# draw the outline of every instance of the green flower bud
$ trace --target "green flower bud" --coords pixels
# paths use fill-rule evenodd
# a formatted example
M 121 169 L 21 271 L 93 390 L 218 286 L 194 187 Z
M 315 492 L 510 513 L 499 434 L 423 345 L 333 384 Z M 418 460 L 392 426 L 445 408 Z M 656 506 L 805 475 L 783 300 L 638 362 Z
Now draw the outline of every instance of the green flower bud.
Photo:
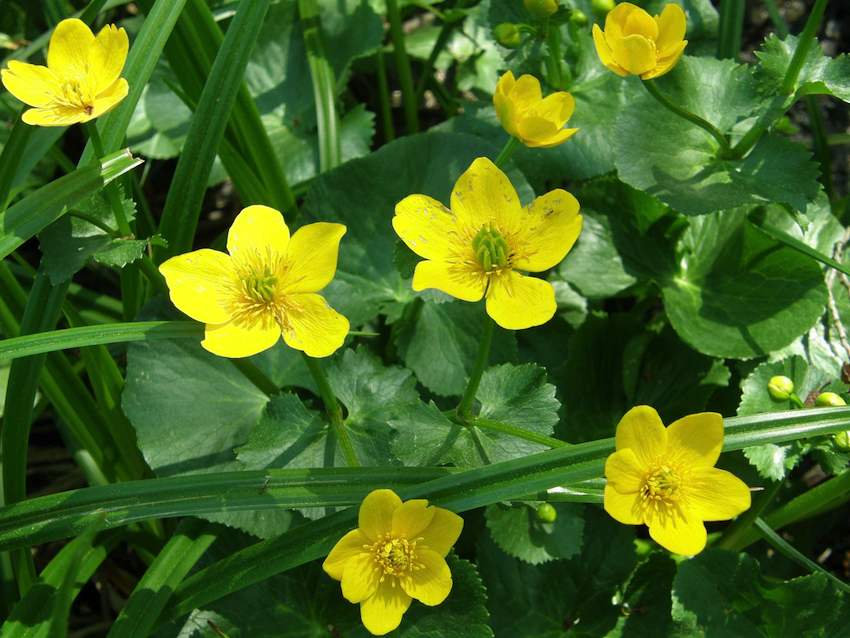
M 558 0 L 524 0 L 525 9 L 534 17 L 538 19 L 545 19 L 557 12 L 558 8 Z
M 793 381 L 785 376 L 779 375 L 771 378 L 768 383 L 767 388 L 772 398 L 779 401 L 789 399 L 795 388 Z
M 557 510 L 549 503 L 544 502 L 539 505 L 536 510 L 536 515 L 538 520 L 543 523 L 554 523 L 557 518 Z
M 519 47 L 521 43 L 521 34 L 519 29 L 516 24 L 510 23 L 500 23 L 494 29 L 494 36 L 498 43 L 504 47 L 513 49 Z
M 588 24 L 588 19 L 585 13 L 575 8 L 570 15 L 570 22 L 578 26 L 584 26 Z
M 836 447 L 843 451 L 850 451 L 850 431 L 843 431 L 836 433 L 833 437 L 833 441 Z
M 818 395 L 815 401 L 815 405 L 821 407 L 837 407 L 844 406 L 847 404 L 841 396 L 833 392 L 825 392 Z
M 598 14 L 606 14 L 615 8 L 615 0 L 591 0 L 591 6 L 593 11 Z

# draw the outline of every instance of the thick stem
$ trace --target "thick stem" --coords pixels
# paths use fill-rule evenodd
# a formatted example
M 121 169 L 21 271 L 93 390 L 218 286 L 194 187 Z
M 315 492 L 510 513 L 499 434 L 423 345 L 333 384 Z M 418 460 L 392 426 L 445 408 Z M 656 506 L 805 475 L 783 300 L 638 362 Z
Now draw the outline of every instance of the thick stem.
M 521 143 L 517 138 L 511 136 L 500 151 L 494 162 L 498 167 L 502 167 L 509 160 Z
M 379 48 L 376 54 L 376 61 L 378 85 L 378 92 L 381 116 L 385 141 L 389 142 L 395 139 L 395 131 L 392 116 L 392 111 L 386 69 L 386 65 L 383 50 Z
M 304 360 L 314 379 L 334 434 L 339 444 L 347 464 L 351 467 L 357 467 L 361 465 L 345 428 L 340 405 L 334 394 L 324 370 L 318 360 L 304 354 Z
M 794 54 L 790 62 L 782 83 L 781 91 L 788 96 L 794 93 L 796 83 L 809 51 L 815 40 L 816 33 L 819 29 L 828 0 L 816 0 L 797 43 Z
M 727 138 L 712 124 L 700 117 L 674 104 L 660 92 L 655 84 L 654 80 L 644 80 L 642 83 L 648 92 L 663 106 L 673 113 L 708 132 L 720 144 L 721 155 L 728 153 L 730 147 Z
M 474 367 L 470 376 L 467 387 L 461 400 L 457 408 L 457 412 L 462 420 L 466 420 L 470 417 L 472 408 L 475 398 L 483 373 L 489 362 L 492 339 L 495 325 L 491 318 L 485 315 L 485 322 L 479 344 L 479 348 Z
M 397 0 L 386 0 L 387 17 L 389 24 L 397 70 L 401 87 L 402 98 L 408 134 L 416 133 L 419 129 L 418 114 L 418 107 L 410 62 L 405 46 L 405 35 L 402 27 L 400 11 Z

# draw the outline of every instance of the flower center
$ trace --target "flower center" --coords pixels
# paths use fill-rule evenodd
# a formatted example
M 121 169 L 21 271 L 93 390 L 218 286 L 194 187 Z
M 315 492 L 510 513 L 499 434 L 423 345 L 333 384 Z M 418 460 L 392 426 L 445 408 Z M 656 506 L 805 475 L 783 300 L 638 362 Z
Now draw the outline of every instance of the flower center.
M 679 476 L 671 467 L 664 465 L 653 468 L 649 474 L 645 477 L 640 491 L 643 502 L 647 505 L 658 504 L 670 505 L 679 500 L 681 481 Z
M 499 231 L 491 226 L 483 226 L 472 240 L 473 249 L 477 260 L 485 272 L 488 272 L 502 268 L 508 265 L 509 257 L 509 248 L 507 243 Z
M 403 538 L 396 538 L 386 535 L 371 546 L 375 561 L 385 575 L 401 576 L 422 567 L 416 560 L 416 547 L 417 541 L 409 541 Z
M 79 80 L 68 80 L 62 83 L 60 101 L 63 105 L 84 110 L 88 115 L 93 111 L 92 99 L 85 92 Z
M 244 282 L 246 293 L 254 300 L 259 303 L 269 303 L 274 301 L 277 283 L 278 279 L 275 275 L 267 272 L 256 275 L 250 275 Z

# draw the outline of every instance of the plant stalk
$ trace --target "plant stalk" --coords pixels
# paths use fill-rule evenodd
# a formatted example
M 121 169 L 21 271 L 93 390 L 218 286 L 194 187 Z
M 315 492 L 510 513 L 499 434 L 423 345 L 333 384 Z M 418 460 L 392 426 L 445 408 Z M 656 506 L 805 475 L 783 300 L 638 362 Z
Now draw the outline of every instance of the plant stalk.
M 319 361 L 314 358 L 304 354 L 304 360 L 315 381 L 333 432 L 339 444 L 347 464 L 351 467 L 357 467 L 361 465 L 345 428 L 341 407 L 331 387 L 326 374 Z
M 714 137 L 720 146 L 720 155 L 722 156 L 728 153 L 730 149 L 729 142 L 725 135 L 718 130 L 715 126 L 706 120 L 687 110 L 676 105 L 661 93 L 656 85 L 654 80 L 645 80 L 641 82 L 651 96 L 657 100 L 660 104 L 673 113 L 682 118 L 701 128 Z
M 474 366 L 465 391 L 457 408 L 457 414 L 462 420 L 467 421 L 471 415 L 472 408 L 479 385 L 484 372 L 489 362 L 491 347 L 495 324 L 489 316 L 485 314 L 485 321 L 479 344 L 479 348 Z

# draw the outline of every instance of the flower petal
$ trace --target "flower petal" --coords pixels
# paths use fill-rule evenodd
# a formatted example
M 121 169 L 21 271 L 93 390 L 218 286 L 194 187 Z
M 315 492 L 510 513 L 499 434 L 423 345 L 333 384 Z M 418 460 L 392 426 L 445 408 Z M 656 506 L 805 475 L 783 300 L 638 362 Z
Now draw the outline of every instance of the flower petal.
M 649 406 L 636 406 L 628 411 L 619 422 L 616 429 L 616 450 L 630 449 L 634 452 L 639 462 L 644 466 L 652 465 L 653 461 L 665 452 L 667 448 L 667 433 L 662 421 L 656 410 Z
M 609 485 L 613 487 L 619 492 L 625 494 L 636 494 L 640 489 L 646 469 L 641 463 L 632 449 L 626 448 L 613 453 L 606 459 L 605 470 L 605 476 Z
M 417 539 L 421 533 L 431 522 L 435 513 L 435 508 L 429 507 L 427 499 L 414 499 L 405 502 L 394 511 L 392 522 L 392 532 L 394 536 L 399 536 L 411 540 Z
M 476 231 L 483 226 L 492 223 L 507 237 L 519 224 L 522 211 L 517 193 L 506 175 L 487 158 L 477 158 L 457 181 L 451 195 L 451 210 L 456 216 L 458 223 Z
M 118 28 L 114 25 L 106 25 L 99 32 L 88 52 L 88 65 L 89 73 L 93 79 L 92 85 L 97 94 L 111 87 L 119 78 L 126 62 L 129 46 L 129 41 L 125 29 Z
M 604 29 L 606 37 L 613 36 L 619 38 L 625 36 L 624 28 L 631 14 L 637 11 L 644 11 L 640 7 L 628 2 L 621 2 L 613 9 L 606 14 Z
M 604 490 L 604 509 L 613 518 L 619 522 L 628 525 L 635 525 L 644 523 L 639 506 L 639 498 L 637 494 L 622 494 L 611 485 L 607 484 Z
M 159 270 L 165 278 L 171 300 L 178 309 L 195 320 L 210 324 L 221 324 L 230 320 L 232 315 L 228 308 L 230 299 L 229 286 L 233 276 L 233 266 L 230 257 L 224 253 L 209 249 L 202 249 L 173 257 L 161 264 Z
M 668 426 L 667 431 L 667 438 L 668 454 L 687 466 L 710 467 L 715 465 L 721 452 L 723 440 L 723 420 L 721 414 L 710 412 L 689 415 L 679 419 Z
M 336 223 L 319 222 L 306 225 L 300 228 L 292 235 L 286 250 L 286 260 L 287 268 L 283 288 L 287 293 L 317 292 L 329 284 L 334 277 L 337 266 L 340 240 L 346 232 L 346 226 Z
M 443 508 L 433 506 L 434 515 L 429 525 L 419 535 L 424 545 L 442 556 L 446 556 L 459 537 L 464 524 L 463 518 L 455 513 Z
M 606 35 L 598 25 L 594 24 L 592 31 L 594 43 L 601 62 L 612 71 L 621 76 L 625 76 L 629 73 L 619 65 L 616 61 L 612 50 L 607 41 Z
M 115 83 L 106 90 L 102 92 L 95 98 L 90 118 L 93 119 L 111 110 L 121 102 L 127 95 L 130 87 L 124 78 L 119 78 Z
M 388 579 L 380 584 L 376 593 L 361 603 L 361 620 L 368 631 L 374 635 L 385 635 L 398 627 L 404 614 L 409 607 L 412 599 L 398 584 L 395 579 Z
M 205 338 L 201 343 L 202 347 L 214 354 L 230 358 L 239 358 L 251 356 L 272 347 L 278 340 L 281 335 L 280 327 L 271 316 L 263 316 L 254 318 L 231 321 L 220 325 L 206 324 Z
M 414 273 L 412 284 L 413 290 L 420 291 L 431 288 L 440 290 L 456 298 L 466 301 L 478 301 L 483 297 L 486 286 L 486 276 L 482 273 L 471 268 L 453 263 L 440 261 L 422 261 L 417 264 Z
M 534 75 L 528 74 L 522 74 L 511 88 L 509 95 L 515 109 L 519 111 L 523 111 L 530 108 L 543 99 L 540 81 Z
M 729 472 L 712 467 L 696 468 L 690 475 L 686 484 L 688 504 L 695 515 L 706 521 L 715 521 L 732 519 L 751 507 L 751 494 L 746 484 L 737 477 Z
M 88 73 L 89 51 L 95 40 L 95 36 L 87 25 L 79 19 L 73 18 L 63 20 L 57 25 L 49 41 L 47 60 L 47 66 L 55 73 L 64 79 L 72 79 L 81 80 L 87 77 Z
M 537 118 L 530 117 L 523 120 L 521 124 L 521 138 L 523 143 L 530 148 L 551 148 L 559 145 L 563 143 L 575 134 L 579 130 L 578 128 L 560 129 L 555 129 L 551 123 Z
M 658 34 L 656 40 L 656 46 L 659 58 L 669 57 L 672 52 L 678 50 L 685 37 L 686 31 L 686 16 L 682 8 L 678 4 L 672 3 L 668 3 L 664 8 L 661 14 L 654 18 L 658 28 Z
M 237 215 L 228 233 L 227 249 L 231 256 L 239 258 L 246 257 L 277 255 L 284 255 L 289 241 L 289 230 L 280 212 L 270 207 L 259 205 L 253 205 L 245 208 Z
M 282 330 L 284 340 L 291 348 L 305 352 L 309 356 L 317 358 L 330 356 L 342 346 L 350 328 L 349 319 L 332 309 L 321 295 L 313 293 L 302 293 L 289 296 L 286 308 L 286 324 Z
M 394 230 L 406 245 L 417 254 L 426 259 L 442 260 L 450 255 L 451 238 L 456 234 L 454 217 L 449 210 L 438 201 L 425 195 L 417 194 L 408 196 L 397 204 L 392 222 Z
M 364 545 L 367 545 L 369 539 L 358 529 L 354 529 L 345 534 L 336 544 L 330 552 L 321 566 L 327 574 L 336 580 L 342 580 L 344 569 L 347 562 L 364 552 Z
M 522 248 L 514 264 L 517 269 L 534 272 L 544 271 L 555 266 L 562 261 L 577 239 L 582 229 L 582 218 L 579 214 L 579 203 L 573 195 L 561 189 L 556 189 L 534 200 L 527 208 L 526 221 L 523 225 L 526 229 L 522 234 Z
M 8 62 L 8 68 L 1 71 L 3 85 L 17 99 L 31 106 L 38 107 L 45 107 L 51 104 L 61 88 L 55 74 L 44 66 L 30 64 L 15 60 Z
M 623 69 L 632 74 L 639 75 L 652 70 L 656 67 L 657 60 L 654 42 L 641 35 L 636 34 L 613 40 L 607 38 L 617 62 Z
M 517 120 L 515 111 L 510 96 L 512 90 L 516 83 L 515 77 L 511 71 L 508 71 L 499 78 L 493 96 L 494 107 L 498 118 L 503 127 L 510 135 L 515 136 L 517 133 Z
M 54 127 L 69 126 L 78 123 L 86 122 L 93 118 L 81 109 L 56 106 L 58 107 L 36 108 L 30 109 L 24 112 L 22 116 L 24 123 L 37 126 Z
M 661 546 L 674 553 L 690 556 L 696 555 L 705 548 L 707 537 L 705 526 L 699 518 L 692 516 L 682 516 L 677 514 L 655 517 L 652 521 L 648 521 L 650 536 Z
M 371 540 L 376 540 L 383 535 L 392 531 L 393 513 L 402 503 L 401 499 L 390 489 L 378 489 L 369 493 L 363 500 L 359 509 L 358 520 L 358 528 Z
M 557 308 L 554 289 L 550 283 L 538 278 L 521 275 L 513 270 L 492 277 L 487 295 L 486 306 L 487 313 L 497 324 L 506 329 L 523 329 L 544 324 L 553 317 Z
M 687 41 L 682 41 L 678 47 L 669 52 L 667 57 L 659 58 L 656 67 L 648 72 L 641 75 L 641 79 L 650 79 L 659 77 L 670 71 L 675 65 L 683 53 L 687 44 Z
M 352 557 L 345 563 L 341 581 L 342 594 L 349 602 L 358 603 L 367 599 L 375 594 L 378 589 L 381 577 L 383 573 L 372 554 L 363 552 Z
M 556 125 L 558 129 L 562 128 L 572 115 L 575 108 L 575 99 L 569 92 L 563 91 L 559 91 L 548 96 L 529 109 L 529 116 L 535 116 L 549 121 Z
M 452 588 L 452 577 L 450 569 L 441 555 L 431 550 L 423 549 L 417 551 L 416 557 L 422 568 L 412 572 L 409 578 L 400 580 L 401 586 L 408 595 L 429 606 L 439 605 L 445 600 Z
M 640 7 L 636 7 L 626 15 L 621 27 L 624 36 L 636 34 L 651 40 L 655 40 L 659 32 L 659 26 L 653 17 Z

